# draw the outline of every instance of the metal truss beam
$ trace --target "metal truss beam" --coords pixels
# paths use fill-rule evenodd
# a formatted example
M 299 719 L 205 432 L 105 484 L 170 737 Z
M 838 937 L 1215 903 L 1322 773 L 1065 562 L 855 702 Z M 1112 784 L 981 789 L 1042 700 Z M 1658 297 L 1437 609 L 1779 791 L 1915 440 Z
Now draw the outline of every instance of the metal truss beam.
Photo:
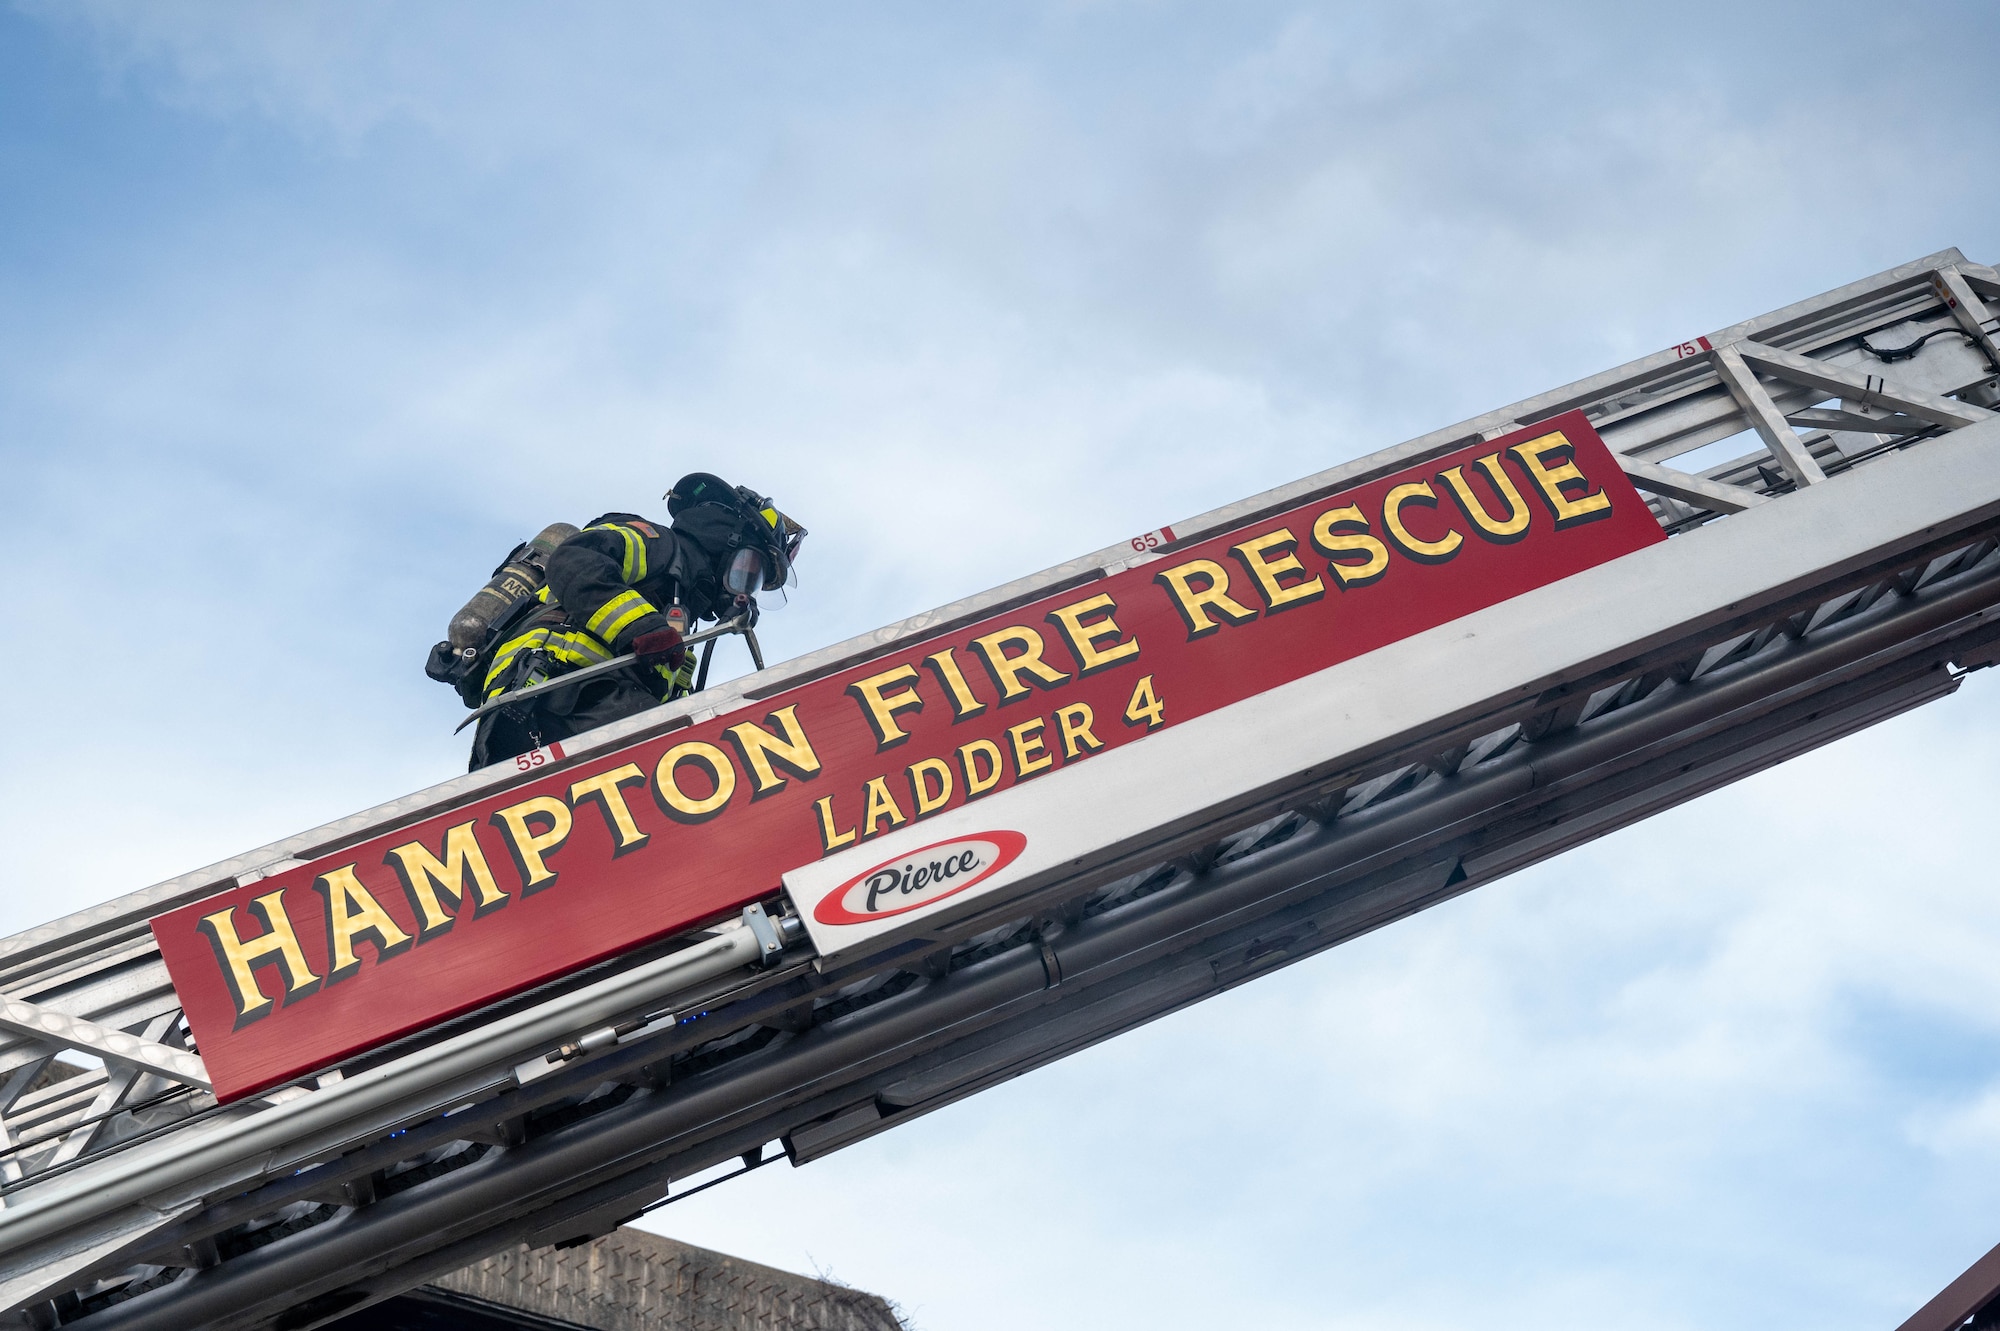
M 1637 487 L 1647 492 L 1663 495 L 1711 511 L 1724 514 L 1737 513 L 1766 502 L 1768 497 L 1755 491 L 1717 481 L 1629 456 L 1618 459 L 1622 469 Z
M 154 1019 L 151 1035 L 139 1036 L 107 1028 L 86 1019 L 71 1016 L 21 1000 L 0 996 L 0 1028 L 25 1035 L 57 1047 L 77 1049 L 139 1071 L 152 1072 L 166 1078 L 207 1089 L 211 1086 L 199 1055 L 161 1043 L 157 1036 L 164 1033 L 172 1019 Z
M 350 1212 L 313 1244 L 298 1235 L 83 1320 L 94 1331 L 205 1325 L 223 1331 L 259 1325 L 280 1307 L 353 1308 L 435 1275 L 483 1247 L 564 1237 L 626 1216 L 684 1176 L 784 1135 L 796 1160 L 816 1158 L 1080 1048 L 1381 926 L 1565 848 L 1947 692 L 1957 683 L 1945 668 L 1953 638 L 1991 626 L 1985 611 L 1961 612 L 2000 599 L 2000 559 L 1963 581 L 1880 607 L 1814 643 L 1777 637 L 1759 654 L 1656 694 L 1542 743 L 1524 744 L 1449 777 L 1433 776 L 1357 815 L 1299 813 L 1252 829 L 1203 868 L 1166 864 L 1149 892 L 1116 885 L 1074 904 L 1049 902 L 1008 949 L 930 977 L 857 1012 L 775 1040 L 712 1072 L 664 1080 L 639 1075 L 660 1050 L 625 1050 L 596 1071 L 631 1090 L 597 1114 L 531 1142 L 493 1150 L 432 1184 Z M 788 996 L 772 993 L 756 1004 L 765 1017 Z
M 1794 481 L 1803 486 L 1823 482 L 1826 476 L 1746 362 L 1745 351 L 1749 344 L 1739 343 L 1716 348 L 1711 358 L 1718 374 L 1756 431 Z
M 799 1164 L 1953 689 L 1963 669 L 2000 662 L 2000 506 L 1771 588 L 1497 708 L 1439 724 L 1197 826 L 1162 828 L 1153 844 L 974 920 L 914 951 L 819 972 L 806 949 L 764 929 L 727 930 L 713 969 L 685 969 L 703 947 L 622 958 L 246 1105 L 215 1108 L 196 1055 L 172 1046 L 179 1012 L 145 924 L 148 916 L 511 784 L 504 771 L 468 775 L 1 942 L 0 1083 L 0 1290 L 21 1325 L 304 1330 L 513 1242 L 549 1242 L 599 1231 L 727 1162 L 761 1163 L 774 1140 Z M 1901 456 L 1959 456 L 2000 404 L 1994 337 L 2000 275 L 1949 250 L 1172 526 L 1179 545 L 1572 408 L 1585 410 L 1672 533 L 1718 521 L 1755 528 L 1796 504 L 1826 503 L 1844 472 Z M 727 708 L 1145 558 L 1120 545 L 578 738 L 578 754 L 621 745 L 680 723 L 688 711 Z M 1667 462 L 1749 430 L 1753 452 L 1695 472 Z M 94 1052 L 106 1066 L 44 1085 L 56 1048 Z
M 1996 371 L 2000 370 L 2000 318 L 1995 317 L 1964 274 L 1956 266 L 1943 266 L 1938 271 L 1935 281 L 1939 294 L 1961 327 L 1983 350 Z
M 1950 429 L 1968 426 L 1992 418 L 1993 412 L 1943 396 L 1897 385 L 1886 377 L 1859 373 L 1778 348 L 1747 341 L 1732 349 L 1739 359 L 1773 375 L 1833 395 L 1843 395 L 1870 406 L 1890 407 Z

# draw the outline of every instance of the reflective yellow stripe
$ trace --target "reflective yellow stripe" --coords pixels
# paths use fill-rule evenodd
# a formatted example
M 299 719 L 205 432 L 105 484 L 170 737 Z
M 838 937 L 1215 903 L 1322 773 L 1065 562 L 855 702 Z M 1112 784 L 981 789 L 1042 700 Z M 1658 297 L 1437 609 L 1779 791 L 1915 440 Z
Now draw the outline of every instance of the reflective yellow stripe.
M 660 665 L 654 666 L 654 671 L 667 687 L 667 693 L 663 701 L 668 701 L 691 694 L 696 671 L 691 651 L 680 666 L 676 668 Z
M 496 696 L 502 691 L 501 684 L 512 667 L 517 656 L 523 651 L 541 647 L 547 640 L 550 631 L 544 628 L 532 630 L 501 645 L 496 651 L 493 665 L 489 669 L 484 682 L 487 699 Z
M 644 538 L 628 528 L 618 527 L 620 534 L 624 541 L 625 551 L 623 562 L 623 576 L 628 585 L 636 583 L 644 578 L 647 572 L 647 562 Z
M 522 651 L 545 650 L 552 662 L 574 668 L 598 664 L 613 659 L 614 653 L 586 633 L 537 628 L 508 641 L 496 651 L 495 660 L 485 679 L 485 695 L 489 700 L 505 691 L 503 685 L 516 659 Z
M 639 533 L 622 525 L 606 523 L 586 530 L 612 530 L 621 536 L 624 547 L 621 569 L 623 579 L 628 585 L 636 583 L 646 576 L 648 568 L 644 537 Z
M 592 637 L 584 633 L 551 631 L 545 648 L 553 658 L 567 665 L 579 667 L 597 664 L 613 659 L 614 653 Z
M 644 616 L 655 612 L 652 604 L 636 591 L 627 590 L 607 601 L 584 625 L 588 632 L 605 642 L 613 642 L 623 630 Z
M 501 646 L 496 652 L 494 664 L 489 671 L 489 679 L 495 674 L 505 669 L 521 651 L 535 648 L 541 646 L 548 636 L 548 629 L 536 629 L 510 640 Z
M 625 612 L 620 614 L 605 626 L 601 636 L 608 641 L 613 641 L 629 627 L 649 614 L 655 613 L 654 608 L 642 598 L 638 598 L 637 603 Z

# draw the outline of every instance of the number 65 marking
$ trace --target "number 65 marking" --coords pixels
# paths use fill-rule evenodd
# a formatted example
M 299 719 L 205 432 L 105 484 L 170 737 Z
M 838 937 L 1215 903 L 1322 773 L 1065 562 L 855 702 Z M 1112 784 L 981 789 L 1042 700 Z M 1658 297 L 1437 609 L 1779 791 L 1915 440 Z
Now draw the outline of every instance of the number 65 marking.
M 1170 527 L 1163 527 L 1132 538 L 1128 543 L 1135 552 L 1145 553 L 1170 543 L 1176 539 Z

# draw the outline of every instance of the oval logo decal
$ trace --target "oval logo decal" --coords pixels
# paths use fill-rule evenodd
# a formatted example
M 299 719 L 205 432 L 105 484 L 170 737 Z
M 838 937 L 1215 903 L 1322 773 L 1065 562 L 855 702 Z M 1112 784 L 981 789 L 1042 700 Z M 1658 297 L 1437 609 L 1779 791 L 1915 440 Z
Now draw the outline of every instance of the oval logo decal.
M 966 890 L 1010 864 L 1025 849 L 1026 837 L 1015 830 L 995 830 L 958 837 L 914 851 L 864 871 L 822 898 L 812 911 L 818 922 L 834 925 L 862 924 L 927 907 Z

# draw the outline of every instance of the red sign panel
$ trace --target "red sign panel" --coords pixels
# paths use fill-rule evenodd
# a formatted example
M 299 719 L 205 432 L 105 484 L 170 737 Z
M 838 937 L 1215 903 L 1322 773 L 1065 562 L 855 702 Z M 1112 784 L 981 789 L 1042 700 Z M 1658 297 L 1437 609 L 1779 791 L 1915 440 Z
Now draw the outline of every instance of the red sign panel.
M 1582 415 L 1571 414 L 1250 524 L 703 722 L 567 765 L 552 751 L 546 775 L 304 865 L 158 917 L 151 923 L 219 1097 L 236 1098 L 638 945 L 719 918 L 775 890 L 785 870 L 1119 746 L 1664 539 L 1655 521 Z M 921 884 L 925 896 L 957 886 Z

